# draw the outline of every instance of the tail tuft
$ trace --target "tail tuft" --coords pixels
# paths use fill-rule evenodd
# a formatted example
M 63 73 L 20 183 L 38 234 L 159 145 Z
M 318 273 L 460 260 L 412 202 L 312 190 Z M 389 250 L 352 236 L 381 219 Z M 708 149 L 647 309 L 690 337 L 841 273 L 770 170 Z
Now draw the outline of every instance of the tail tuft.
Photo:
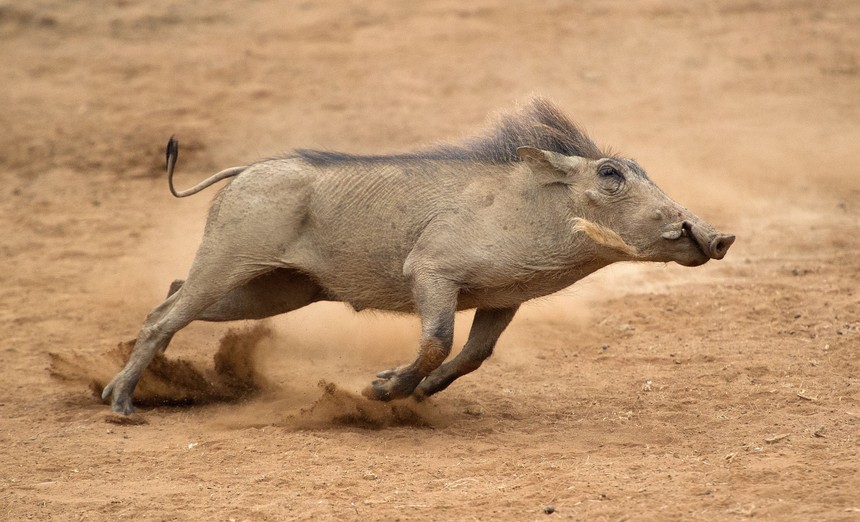
M 175 166 L 178 158 L 178 151 L 179 141 L 173 136 L 171 136 L 166 147 L 166 158 L 169 190 L 174 197 L 183 198 L 195 194 L 217 182 L 236 176 L 248 168 L 247 166 L 235 167 L 226 169 L 210 177 L 191 188 L 183 191 L 177 191 L 174 186 L 173 179 Z
M 178 157 L 178 151 L 179 141 L 175 137 L 175 135 L 172 135 L 169 140 L 166 147 L 166 161 L 169 169 L 172 156 L 174 164 Z

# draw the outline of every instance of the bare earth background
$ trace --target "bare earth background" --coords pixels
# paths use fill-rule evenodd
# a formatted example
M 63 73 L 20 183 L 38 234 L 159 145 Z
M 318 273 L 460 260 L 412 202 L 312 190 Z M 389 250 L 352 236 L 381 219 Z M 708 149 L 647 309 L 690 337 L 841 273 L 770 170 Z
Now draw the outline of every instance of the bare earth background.
M 856 1 L 580 2 L 308 2 L 171 0 L 87 2 L 0 2 L 0 259 L 0 518 L 78 520 L 478 519 L 700 520 L 735 519 L 860 519 L 860 76 L 860 5 Z M 548 96 L 586 126 L 597 141 L 636 158 L 667 193 L 738 240 L 726 259 L 691 270 L 674 265 L 616 265 L 559 294 L 525 306 L 485 366 L 426 403 L 375 404 L 356 395 L 377 371 L 412 359 L 418 333 L 415 319 L 351 312 L 339 304 L 319 304 L 259 326 L 195 324 L 175 337 L 160 370 L 182 382 L 147 375 L 141 392 L 195 404 L 141 407 L 136 424 L 121 424 L 92 393 L 123 364 L 117 344 L 135 337 L 144 316 L 190 266 L 213 191 L 181 202 L 168 195 L 163 167 L 163 143 L 174 132 L 183 140 L 177 184 L 187 187 L 215 171 L 300 146 L 359 152 L 397 151 L 479 130 L 489 116 L 535 94 Z M 457 340 L 463 342 L 471 316 L 458 319 Z

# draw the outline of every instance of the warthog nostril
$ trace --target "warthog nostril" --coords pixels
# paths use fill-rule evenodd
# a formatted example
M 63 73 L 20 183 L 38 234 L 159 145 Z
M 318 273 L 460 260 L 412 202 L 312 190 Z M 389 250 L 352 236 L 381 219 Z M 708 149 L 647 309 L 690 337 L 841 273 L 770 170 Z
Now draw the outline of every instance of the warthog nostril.
M 722 259 L 735 240 L 735 235 L 719 235 L 710 243 L 710 254 L 713 259 Z

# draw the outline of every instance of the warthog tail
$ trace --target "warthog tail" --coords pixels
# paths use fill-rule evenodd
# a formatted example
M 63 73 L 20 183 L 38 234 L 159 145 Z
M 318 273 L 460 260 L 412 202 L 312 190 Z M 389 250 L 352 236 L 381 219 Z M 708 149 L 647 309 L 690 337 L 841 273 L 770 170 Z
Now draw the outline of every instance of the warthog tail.
M 168 176 L 168 182 L 170 191 L 173 196 L 179 198 L 186 197 L 195 194 L 220 181 L 237 175 L 247 169 L 247 166 L 234 167 L 226 169 L 210 177 L 191 188 L 183 191 L 176 191 L 173 182 L 173 178 L 175 165 L 178 158 L 178 140 L 172 135 L 166 147 L 166 157 Z

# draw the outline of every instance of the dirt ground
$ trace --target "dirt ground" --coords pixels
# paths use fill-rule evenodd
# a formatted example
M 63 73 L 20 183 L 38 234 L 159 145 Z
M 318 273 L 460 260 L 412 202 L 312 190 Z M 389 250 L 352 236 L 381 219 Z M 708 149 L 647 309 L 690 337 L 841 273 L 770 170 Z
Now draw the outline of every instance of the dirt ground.
M 466 520 L 735 520 L 860 520 L 860 86 L 860 4 L 853 0 L 813 1 L 463 2 L 205 1 L 18 2 L 0 1 L 0 228 L 0 328 L 0 518 L 11 520 L 282 520 L 295 519 Z M 711 223 L 739 237 L 726 259 L 693 269 L 672 265 L 615 265 L 561 293 L 524 306 L 483 368 L 425 402 L 370 403 L 357 394 L 376 372 L 412 359 L 419 327 L 414 318 L 352 312 L 339 304 L 321 304 L 259 324 L 194 324 L 177 335 L 160 366 L 173 382 L 148 375 L 140 393 L 174 399 L 170 405 L 149 403 L 124 424 L 92 393 L 123 364 L 119 343 L 134 338 L 145 315 L 190 266 L 213 192 L 180 201 L 169 196 L 163 166 L 163 145 L 173 132 L 183 141 L 176 183 L 184 188 L 220 169 L 300 146 L 373 153 L 404 150 L 477 131 L 492 114 L 536 94 L 546 95 L 587 127 L 596 141 L 637 159 L 664 190 Z M 458 316 L 457 342 L 464 341 L 471 315 Z

